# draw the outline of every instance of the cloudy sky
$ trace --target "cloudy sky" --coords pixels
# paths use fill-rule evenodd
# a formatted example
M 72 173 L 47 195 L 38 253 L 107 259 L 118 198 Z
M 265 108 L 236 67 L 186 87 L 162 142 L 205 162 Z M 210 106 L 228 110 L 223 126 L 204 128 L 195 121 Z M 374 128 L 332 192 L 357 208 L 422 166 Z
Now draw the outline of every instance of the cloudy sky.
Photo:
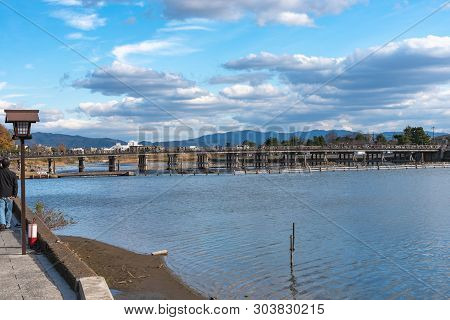
M 311 129 L 341 129 L 368 132 L 401 130 L 407 125 L 418 125 L 450 133 L 450 5 L 444 5 L 448 1 L 364 0 L 49 0 L 22 1 L 0 0 L 0 108 L 40 108 L 42 120 L 34 130 L 99 137 L 158 140 L 198 136 L 206 133 L 245 129 L 292 131 Z

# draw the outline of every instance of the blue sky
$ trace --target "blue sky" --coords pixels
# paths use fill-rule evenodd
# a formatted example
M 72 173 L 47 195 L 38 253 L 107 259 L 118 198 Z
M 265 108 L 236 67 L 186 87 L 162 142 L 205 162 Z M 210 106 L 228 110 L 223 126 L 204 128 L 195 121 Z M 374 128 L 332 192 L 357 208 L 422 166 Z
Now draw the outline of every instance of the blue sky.
M 447 1 L 303 0 L 158 0 L 58 0 L 24 1 L 0 0 L 0 108 L 40 108 L 42 120 L 34 130 L 99 137 L 103 136 L 131 139 L 163 140 L 196 136 L 213 132 L 246 129 L 289 131 L 312 129 L 344 129 L 365 132 L 400 130 L 407 125 L 422 125 L 429 131 L 433 125 L 436 130 L 450 132 L 450 29 L 450 6 L 445 7 L 404 34 L 407 29 Z

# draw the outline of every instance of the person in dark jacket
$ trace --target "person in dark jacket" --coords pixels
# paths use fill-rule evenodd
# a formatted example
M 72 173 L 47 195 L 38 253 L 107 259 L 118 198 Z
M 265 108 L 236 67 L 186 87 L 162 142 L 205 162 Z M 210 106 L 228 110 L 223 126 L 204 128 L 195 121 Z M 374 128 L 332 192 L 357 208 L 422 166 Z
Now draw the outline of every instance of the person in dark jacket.
M 12 217 L 13 199 L 17 196 L 18 190 L 17 175 L 9 169 L 10 164 L 10 160 L 7 158 L 3 158 L 1 161 L 2 166 L 0 169 L 0 231 L 10 228 L 11 219 Z

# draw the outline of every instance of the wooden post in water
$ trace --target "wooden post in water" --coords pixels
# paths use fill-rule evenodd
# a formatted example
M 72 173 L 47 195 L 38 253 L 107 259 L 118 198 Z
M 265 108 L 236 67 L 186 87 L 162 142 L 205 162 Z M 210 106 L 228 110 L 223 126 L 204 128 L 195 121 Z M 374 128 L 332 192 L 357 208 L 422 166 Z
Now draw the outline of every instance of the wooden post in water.
M 295 242 L 295 223 L 293 223 L 292 226 L 292 233 L 290 236 L 290 264 L 291 270 L 293 269 L 294 265 L 294 260 Z
M 291 234 L 290 236 L 290 267 L 292 271 L 293 268 L 293 238 Z
M 292 224 L 292 228 L 293 244 L 293 248 L 295 252 L 295 223 Z

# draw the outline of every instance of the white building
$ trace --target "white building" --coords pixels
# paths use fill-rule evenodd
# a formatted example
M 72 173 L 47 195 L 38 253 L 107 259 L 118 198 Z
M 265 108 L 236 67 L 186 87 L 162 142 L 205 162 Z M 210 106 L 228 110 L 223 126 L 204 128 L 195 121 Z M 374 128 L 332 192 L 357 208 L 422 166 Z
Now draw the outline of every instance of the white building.
M 84 150 L 85 152 L 84 148 L 74 148 L 70 149 L 71 152 L 77 154 L 84 154 Z
M 130 147 L 136 147 L 143 146 L 136 141 L 131 140 L 125 145 L 119 144 L 121 143 L 116 143 L 115 145 L 110 148 L 103 148 L 104 151 L 126 151 L 130 149 Z

